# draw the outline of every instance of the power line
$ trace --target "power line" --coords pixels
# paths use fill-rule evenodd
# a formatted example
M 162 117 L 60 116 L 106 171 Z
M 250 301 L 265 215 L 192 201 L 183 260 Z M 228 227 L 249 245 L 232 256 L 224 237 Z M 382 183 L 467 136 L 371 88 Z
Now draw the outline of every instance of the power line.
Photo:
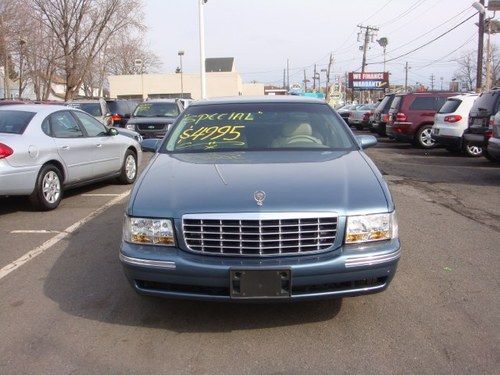
M 397 21 L 406 16 L 421 5 L 428 0 L 417 0 L 405 11 L 397 16 L 391 19 L 390 20 L 380 24 L 380 26 L 385 26 L 395 21 Z
M 390 3 L 395 0 L 388 0 L 384 5 L 372 14 L 365 19 L 359 22 L 360 24 L 364 23 L 374 16 L 376 15 L 390 4 Z
M 463 24 L 472 18 L 477 15 L 477 12 L 472 15 L 456 25 L 424 44 L 405 53 L 393 58 L 386 60 L 386 62 L 393 61 L 402 57 L 406 56 L 419 50 L 423 48 L 444 36 Z M 384 62 L 373 62 L 366 65 L 369 65 L 380 64 Z

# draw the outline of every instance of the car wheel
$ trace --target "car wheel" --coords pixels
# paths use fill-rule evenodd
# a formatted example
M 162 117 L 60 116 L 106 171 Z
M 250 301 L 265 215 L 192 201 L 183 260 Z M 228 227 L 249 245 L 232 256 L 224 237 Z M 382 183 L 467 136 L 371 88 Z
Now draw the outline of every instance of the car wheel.
M 122 167 L 121 173 L 119 177 L 120 183 L 125 184 L 132 184 L 135 180 L 137 176 L 137 159 L 135 153 L 130 150 L 127 150 Z
M 418 131 L 416 135 L 416 145 L 420 147 L 425 149 L 429 149 L 435 147 L 436 142 L 432 139 L 431 134 L 432 125 L 423 125 Z
M 483 151 L 482 147 L 478 146 L 474 146 L 469 144 L 470 143 L 465 143 L 463 148 L 466 155 L 470 157 L 479 157 L 483 155 Z
M 45 165 L 41 169 L 37 178 L 34 191 L 30 197 L 30 200 L 33 205 L 40 210 L 45 211 L 52 210 L 58 207 L 62 198 L 63 193 L 62 190 L 62 175 L 60 170 L 55 165 Z

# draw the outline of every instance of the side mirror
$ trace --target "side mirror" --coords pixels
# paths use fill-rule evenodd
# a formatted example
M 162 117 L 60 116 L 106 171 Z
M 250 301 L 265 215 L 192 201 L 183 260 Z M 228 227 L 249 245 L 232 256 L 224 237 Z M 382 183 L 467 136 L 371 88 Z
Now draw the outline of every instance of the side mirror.
M 140 143 L 141 145 L 142 151 L 151 152 L 156 152 L 158 149 L 160 145 L 161 140 L 159 139 L 145 139 Z
M 115 128 L 111 127 L 110 129 L 109 127 L 108 134 L 108 135 L 113 136 L 115 136 L 119 134 L 118 130 Z
M 376 137 L 371 135 L 357 135 L 356 138 L 358 142 L 362 149 L 365 149 L 376 145 L 377 143 L 378 142 Z

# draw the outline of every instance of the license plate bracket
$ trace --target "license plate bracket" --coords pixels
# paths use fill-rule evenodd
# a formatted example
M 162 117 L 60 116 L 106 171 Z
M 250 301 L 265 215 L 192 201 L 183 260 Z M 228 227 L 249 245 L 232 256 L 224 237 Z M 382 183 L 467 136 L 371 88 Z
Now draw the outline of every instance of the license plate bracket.
M 291 287 L 292 283 L 291 276 L 291 270 L 287 268 L 259 270 L 230 268 L 230 292 L 231 298 L 240 299 L 250 299 L 289 298 L 291 295 Z

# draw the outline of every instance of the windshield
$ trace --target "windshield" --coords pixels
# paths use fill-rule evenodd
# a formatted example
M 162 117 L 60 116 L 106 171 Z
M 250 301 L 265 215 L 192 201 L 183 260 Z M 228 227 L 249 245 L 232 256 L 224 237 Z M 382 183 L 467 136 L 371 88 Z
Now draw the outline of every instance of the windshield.
M 497 102 L 500 91 L 495 91 L 491 92 L 487 92 L 482 94 L 475 100 L 473 105 L 470 111 L 470 116 L 487 117 L 496 113 L 497 109 Z
M 179 110 L 177 104 L 173 102 L 145 102 L 139 104 L 135 110 L 133 116 L 136 117 L 175 117 L 179 115 Z
M 318 150 L 332 149 L 341 150 L 351 149 L 355 146 L 344 125 L 334 114 L 329 106 L 321 104 L 295 103 L 264 103 L 260 104 L 238 104 L 190 106 L 174 129 L 165 146 L 165 151 L 170 152 L 237 151 L 251 151 L 313 149 Z
M 75 108 L 80 109 L 95 117 L 103 116 L 102 115 L 101 107 L 100 103 L 69 103 L 68 106 Z
M 22 134 L 31 120 L 35 114 L 34 112 L 19 111 L 5 110 L 0 110 L 0 133 Z

